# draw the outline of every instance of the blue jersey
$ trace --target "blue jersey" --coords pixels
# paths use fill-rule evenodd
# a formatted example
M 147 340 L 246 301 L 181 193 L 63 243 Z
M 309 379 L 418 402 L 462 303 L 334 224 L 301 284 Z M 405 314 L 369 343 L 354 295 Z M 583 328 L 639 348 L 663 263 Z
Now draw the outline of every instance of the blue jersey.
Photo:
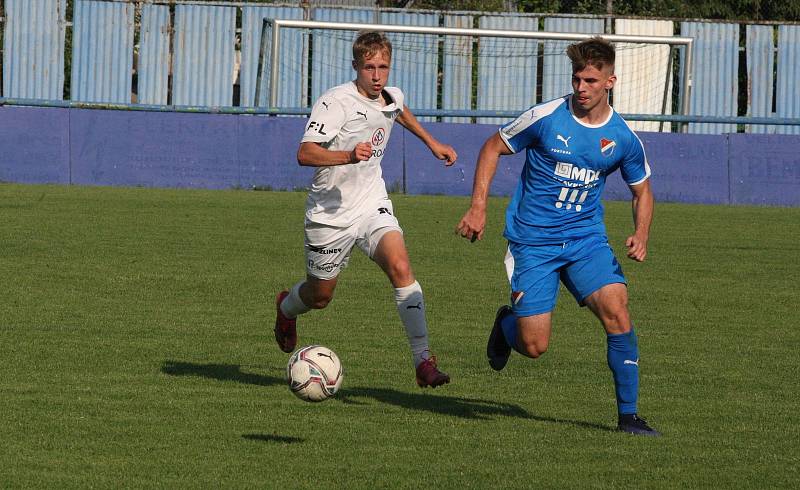
M 599 125 L 589 125 L 576 120 L 571 111 L 571 94 L 533 107 L 499 130 L 501 137 L 514 154 L 526 149 L 526 160 L 519 183 L 506 211 L 506 224 L 504 235 L 510 241 L 532 245 L 561 243 L 593 234 L 605 235 L 601 197 L 607 176 L 619 168 L 626 183 L 636 185 L 650 177 L 650 171 L 642 143 L 622 118 L 612 109 L 608 119 Z

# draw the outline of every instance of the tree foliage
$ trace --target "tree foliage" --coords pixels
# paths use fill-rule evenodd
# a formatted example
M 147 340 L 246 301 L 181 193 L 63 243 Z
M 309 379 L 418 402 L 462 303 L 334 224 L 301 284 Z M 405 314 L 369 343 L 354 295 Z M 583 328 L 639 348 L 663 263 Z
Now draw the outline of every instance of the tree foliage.
M 745 22 L 750 21 L 800 21 L 800 2 L 781 0 L 612 0 L 613 15 L 725 20 Z M 606 15 L 608 5 L 607 0 L 516 0 L 517 10 L 521 12 L 571 14 L 585 14 Z M 413 2 L 412 7 L 418 9 L 496 11 L 503 11 L 508 3 L 501 0 L 478 1 L 474 0 L 422 0 Z M 384 0 L 377 3 L 387 7 L 403 7 L 409 2 Z

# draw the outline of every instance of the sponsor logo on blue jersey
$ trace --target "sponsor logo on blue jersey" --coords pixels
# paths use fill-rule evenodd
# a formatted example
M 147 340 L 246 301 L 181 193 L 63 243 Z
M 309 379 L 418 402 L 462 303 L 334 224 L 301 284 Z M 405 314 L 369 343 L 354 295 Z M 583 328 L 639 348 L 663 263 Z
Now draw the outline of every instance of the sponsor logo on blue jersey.
M 598 181 L 602 172 L 599 170 L 595 170 L 579 167 L 570 163 L 564 162 L 557 162 L 554 170 L 554 174 L 559 177 L 573 181 L 578 181 L 584 184 L 589 184 Z M 566 181 L 565 184 L 569 184 Z

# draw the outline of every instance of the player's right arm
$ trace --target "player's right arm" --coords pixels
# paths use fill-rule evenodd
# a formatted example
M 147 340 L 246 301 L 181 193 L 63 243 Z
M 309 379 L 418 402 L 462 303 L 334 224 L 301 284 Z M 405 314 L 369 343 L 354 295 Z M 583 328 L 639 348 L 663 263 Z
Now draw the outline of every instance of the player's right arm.
M 371 157 L 372 151 L 372 145 L 368 142 L 364 142 L 358 143 L 354 149 L 350 151 L 335 151 L 324 148 L 320 143 L 312 142 L 302 142 L 298 150 L 297 157 L 299 165 L 316 167 L 342 165 L 356 163 L 367 160 Z
M 457 226 L 456 233 L 471 240 L 482 239 L 486 221 L 486 210 L 490 186 L 496 171 L 500 156 L 513 153 L 501 137 L 500 133 L 496 133 L 483 144 L 479 154 L 474 178 L 471 205 Z
M 356 163 L 371 158 L 372 148 L 369 142 L 358 143 L 353 149 L 343 150 L 331 150 L 327 148 L 341 130 L 347 119 L 347 114 L 343 105 L 331 92 L 327 92 L 315 102 L 297 153 L 297 160 L 299 165 L 316 167 L 342 165 Z

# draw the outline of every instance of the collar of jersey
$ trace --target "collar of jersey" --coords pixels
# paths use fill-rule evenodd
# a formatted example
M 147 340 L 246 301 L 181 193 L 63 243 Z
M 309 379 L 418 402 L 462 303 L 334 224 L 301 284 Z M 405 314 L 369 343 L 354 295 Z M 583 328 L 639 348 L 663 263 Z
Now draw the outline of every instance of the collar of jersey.
M 397 110 L 396 102 L 395 100 L 388 91 L 386 91 L 389 95 L 393 103 L 381 107 L 377 107 L 378 104 L 377 101 L 364 96 L 359 92 L 357 87 L 355 81 L 351 81 L 350 86 L 352 91 L 356 97 L 365 102 L 373 106 L 382 112 L 392 112 Z
M 591 124 L 583 122 L 578 118 L 574 114 L 572 106 L 572 99 L 574 94 L 570 94 L 567 101 L 569 110 L 574 120 L 579 124 L 585 127 L 590 128 L 598 128 L 603 126 L 608 123 L 611 119 L 614 113 L 613 107 L 609 105 L 610 110 L 608 116 L 605 120 L 600 123 L 596 124 Z

